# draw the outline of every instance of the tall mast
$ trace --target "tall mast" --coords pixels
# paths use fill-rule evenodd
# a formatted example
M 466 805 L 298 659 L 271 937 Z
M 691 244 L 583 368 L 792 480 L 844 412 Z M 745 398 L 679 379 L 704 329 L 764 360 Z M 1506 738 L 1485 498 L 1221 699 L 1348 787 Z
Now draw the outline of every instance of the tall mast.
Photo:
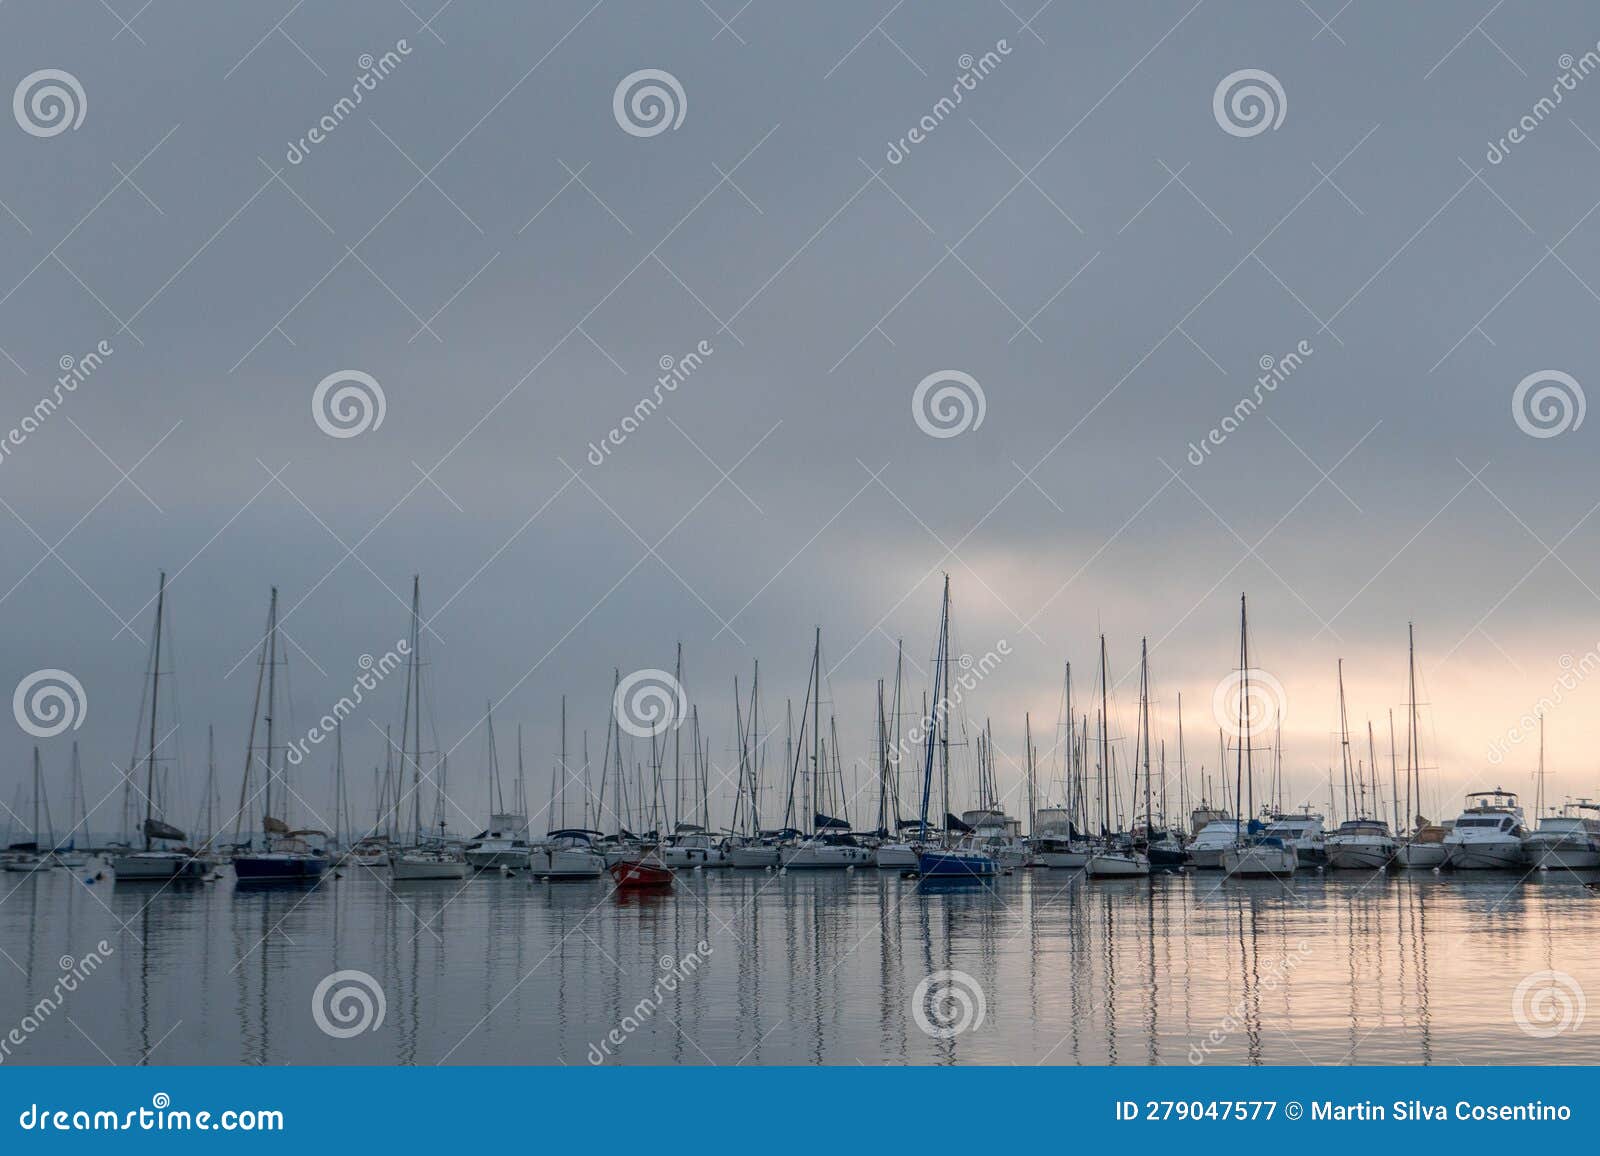
M 682 820 L 681 739 L 681 717 L 678 724 L 673 729 L 673 744 L 674 812 L 670 822 L 676 824 Z M 675 685 L 681 693 L 682 683 L 682 642 L 678 641 L 676 651 L 674 677 Z
M 1102 700 L 1100 724 L 1101 761 L 1100 770 L 1103 819 L 1102 835 L 1110 832 L 1110 794 L 1109 790 L 1110 758 L 1108 716 L 1108 695 L 1107 652 L 1105 636 L 1102 632 L 1100 639 L 1100 665 L 1102 689 Z
M 812 778 L 806 820 L 808 832 L 815 834 L 815 815 L 820 795 L 822 773 L 820 723 L 820 625 L 815 630 L 813 669 L 813 735 Z
M 941 823 L 946 829 L 946 843 L 949 842 L 949 818 L 950 814 L 949 789 L 949 731 L 950 727 L 949 712 L 950 703 L 949 686 L 949 576 L 946 572 L 944 579 L 941 634 L 944 640 L 942 649 L 944 653 L 943 669 L 943 689 L 934 707 L 943 717 L 943 724 L 940 728 L 941 759 L 942 803 L 944 814 L 941 818 Z
M 277 636 L 277 589 L 274 585 L 271 589 L 269 608 L 268 641 L 269 651 L 266 714 L 266 785 L 264 799 L 264 816 L 272 816 L 273 780 L 277 772 L 274 763 L 275 683 Z
M 1028 828 L 1030 840 L 1034 835 L 1036 822 L 1035 771 L 1034 758 L 1034 747 L 1031 740 L 1031 716 L 1025 711 L 1025 746 L 1027 777 L 1027 791 L 1029 824 Z
M 151 689 L 151 710 L 149 724 L 149 743 L 147 767 L 146 809 L 144 846 L 147 851 L 152 848 L 150 825 L 153 815 L 155 787 L 155 761 L 158 695 L 164 610 L 165 571 L 162 571 L 159 580 L 153 653 Z
M 1342 765 L 1344 781 L 1344 792 L 1346 812 L 1350 812 L 1354 802 L 1351 778 L 1351 757 L 1342 673 L 1342 658 L 1338 662 L 1338 684 L 1340 711 L 1340 722 Z M 1353 817 L 1365 817 L 1363 813 Z
M 1391 781 L 1392 811 L 1394 818 L 1394 828 L 1393 832 L 1396 838 L 1400 838 L 1402 834 L 1400 815 L 1400 799 L 1398 790 L 1397 771 L 1397 760 L 1394 725 L 1393 712 L 1392 708 L 1388 711 L 1389 719 L 1391 758 Z
M 1141 704 L 1143 759 L 1144 763 L 1146 838 L 1147 844 L 1153 840 L 1153 822 L 1149 719 L 1148 675 L 1147 662 L 1147 639 L 1141 639 Z
M 1416 826 L 1416 819 L 1422 808 L 1422 799 L 1420 787 L 1420 754 L 1415 683 L 1415 662 L 1414 625 L 1408 622 L 1408 687 L 1409 705 L 1408 738 L 1408 824 Z M 1413 785 L 1416 791 L 1413 797 Z
M 1186 767 L 1182 715 L 1182 706 L 1181 691 L 1177 696 L 1178 759 L 1179 765 L 1180 822 L 1179 827 L 1180 833 L 1184 828 L 1184 824 L 1189 820 L 1189 811 L 1186 790 Z
M 1237 721 L 1239 740 L 1236 767 L 1235 802 L 1240 804 L 1242 827 L 1236 826 L 1236 832 L 1242 834 L 1248 831 L 1248 825 L 1254 810 L 1253 797 L 1253 773 L 1252 746 L 1247 737 L 1245 712 L 1249 697 L 1249 683 L 1247 609 L 1245 595 L 1241 594 L 1241 629 L 1240 670 L 1242 679 Z M 1246 783 L 1246 762 L 1251 763 Z

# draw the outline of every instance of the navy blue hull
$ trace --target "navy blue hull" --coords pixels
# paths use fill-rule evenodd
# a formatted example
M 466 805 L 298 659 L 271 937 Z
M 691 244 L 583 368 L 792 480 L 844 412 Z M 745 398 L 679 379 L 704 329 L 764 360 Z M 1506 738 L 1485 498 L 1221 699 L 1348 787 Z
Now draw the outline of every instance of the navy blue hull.
M 318 879 L 328 866 L 328 859 L 314 857 L 300 858 L 274 858 L 238 857 L 232 861 L 236 877 L 241 880 L 258 881 L 306 881 Z

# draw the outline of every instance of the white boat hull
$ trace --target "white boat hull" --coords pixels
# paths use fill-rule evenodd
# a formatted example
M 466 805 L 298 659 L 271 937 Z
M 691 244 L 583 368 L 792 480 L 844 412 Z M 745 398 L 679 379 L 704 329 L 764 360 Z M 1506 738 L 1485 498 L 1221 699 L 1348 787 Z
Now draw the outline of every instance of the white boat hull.
M 529 851 L 525 848 L 518 849 L 508 848 L 478 848 L 465 851 L 467 862 L 475 870 L 496 870 L 503 867 L 519 870 L 527 867 L 529 862 Z
M 1589 870 L 1600 868 L 1600 849 L 1576 843 L 1569 845 L 1536 842 L 1531 840 L 1524 845 L 1526 862 L 1531 866 L 1551 870 Z
M 672 846 L 662 850 L 662 859 L 668 867 L 680 869 L 728 867 L 732 865 L 728 853 L 720 848 L 688 848 Z
M 5 861 L 4 868 L 7 872 L 22 873 L 33 873 L 51 870 L 55 865 L 55 860 L 49 856 L 43 857 L 12 858 Z
M 1086 868 L 1090 876 L 1096 878 L 1107 878 L 1148 876 L 1150 872 L 1150 863 L 1146 857 L 1135 852 L 1097 852 L 1088 857 Z
M 1191 846 L 1188 853 L 1190 866 L 1196 869 L 1205 870 L 1216 870 L 1222 868 L 1222 858 L 1223 850 L 1219 848 L 1203 848 L 1197 849 Z
M 1085 868 L 1090 857 L 1088 851 L 1065 851 L 1061 852 L 1036 852 L 1035 861 L 1046 868 L 1076 870 Z
M 1458 870 L 1516 870 L 1525 867 L 1520 840 L 1510 838 L 1502 840 L 1475 840 L 1468 842 L 1447 843 L 1448 853 L 1447 865 Z
M 1326 844 L 1329 867 L 1334 869 L 1375 871 L 1384 869 L 1395 858 L 1398 848 L 1392 840 L 1374 839 L 1362 839 L 1348 840 L 1330 836 Z
M 730 853 L 731 866 L 735 868 L 758 869 L 770 867 L 777 867 L 781 865 L 781 855 L 778 847 L 767 845 L 734 847 Z
M 786 869 L 841 869 L 866 865 L 872 862 L 872 854 L 865 848 L 848 846 L 803 844 L 799 846 L 784 849 L 781 856 L 781 865 Z
M 606 869 L 605 859 L 600 853 L 572 848 L 543 848 L 535 847 L 528 854 L 527 861 L 528 869 L 541 878 L 566 879 L 598 878 Z
M 402 855 L 391 860 L 389 866 L 394 881 L 448 880 L 463 880 L 468 876 L 469 868 L 465 860 L 414 860 Z
M 1446 864 L 1447 857 L 1446 846 L 1442 843 L 1410 843 L 1399 846 L 1396 853 L 1396 862 L 1404 867 L 1414 869 L 1428 869 L 1442 867 Z
M 1284 847 L 1246 846 L 1225 850 L 1221 854 L 1221 868 L 1229 876 L 1248 878 L 1257 877 L 1287 877 L 1294 873 L 1298 865 L 1298 856 L 1293 849 Z
M 185 879 L 199 879 L 205 875 L 208 866 L 201 860 L 178 853 L 164 853 L 156 852 L 115 856 L 109 862 L 117 881 L 159 881 Z
M 886 843 L 875 849 L 874 860 L 877 867 L 888 869 L 916 869 L 919 864 L 919 853 L 917 847 L 907 843 Z

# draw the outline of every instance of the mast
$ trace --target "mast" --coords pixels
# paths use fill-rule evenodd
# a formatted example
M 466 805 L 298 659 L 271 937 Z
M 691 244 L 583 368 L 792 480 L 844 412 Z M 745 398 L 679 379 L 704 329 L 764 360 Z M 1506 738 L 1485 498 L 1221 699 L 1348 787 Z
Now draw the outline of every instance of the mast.
M 1239 700 L 1237 725 L 1239 737 L 1239 746 L 1236 761 L 1235 799 L 1237 803 L 1243 802 L 1240 818 L 1243 826 L 1236 825 L 1236 838 L 1246 833 L 1254 810 L 1253 797 L 1253 771 L 1252 744 L 1247 740 L 1245 714 L 1249 695 L 1249 683 L 1247 609 L 1245 595 L 1241 594 L 1241 647 L 1240 651 L 1241 693 Z M 1247 782 L 1246 764 L 1250 763 Z
M 1352 790 L 1351 771 L 1351 758 L 1342 672 L 1342 659 L 1338 659 L 1338 685 L 1340 713 L 1341 748 L 1345 807 L 1348 815 L 1356 801 Z M 1364 798 L 1361 811 L 1353 817 L 1364 817 Z
M 1110 758 L 1108 716 L 1108 695 L 1107 652 L 1105 635 L 1101 633 L 1100 638 L 1100 666 L 1102 690 L 1102 699 L 1100 723 L 1100 734 L 1101 756 L 1100 770 L 1102 805 L 1102 836 L 1108 835 L 1110 831 L 1110 794 L 1109 790 Z
M 1417 824 L 1417 818 L 1422 808 L 1422 799 L 1420 787 L 1420 754 L 1415 683 L 1415 663 L 1414 624 L 1408 622 L 1408 685 L 1409 707 L 1408 734 L 1408 775 L 1407 798 L 1408 821 L 1414 828 Z M 1413 797 L 1413 785 L 1416 791 Z
M 149 724 L 149 743 L 147 769 L 146 814 L 144 829 L 144 845 L 146 852 L 152 849 L 150 826 L 153 816 L 155 785 L 155 759 L 158 697 L 164 608 L 165 574 L 163 570 L 159 579 L 151 686 L 151 710 Z
M 681 717 L 678 724 L 673 727 L 673 744 L 674 812 L 671 818 L 675 830 L 677 823 L 681 822 L 682 816 L 681 743 Z M 676 648 L 674 679 L 677 688 L 682 689 L 682 642 L 678 641 Z
M 813 693 L 812 697 L 813 719 L 813 735 L 812 774 L 806 820 L 808 833 L 815 835 L 815 817 L 820 791 L 823 768 L 821 761 L 820 708 L 820 625 L 815 630 L 813 666 Z
M 275 682 L 277 635 L 277 587 L 271 587 L 268 631 L 269 657 L 267 674 L 266 733 L 266 769 L 267 775 L 263 815 L 272 817 L 273 782 L 276 772 L 273 760 L 275 715 Z
M 1027 779 L 1028 816 L 1029 820 L 1028 830 L 1030 839 L 1035 836 L 1036 816 L 1036 809 L 1034 748 L 1031 738 L 1031 716 L 1025 711 L 1025 744 Z
M 32 832 L 36 853 L 41 850 L 43 842 L 41 838 L 40 819 L 40 797 L 42 789 L 42 771 L 39 747 L 36 743 L 33 748 L 33 794 L 32 817 Z
M 1177 716 L 1178 746 L 1180 810 L 1180 833 L 1184 828 L 1184 824 L 1189 821 L 1189 809 L 1186 791 L 1187 778 L 1182 718 L 1182 704 L 1181 691 L 1177 696 Z
M 1147 651 L 1147 639 L 1141 639 L 1141 705 L 1143 760 L 1145 784 L 1145 800 L 1146 840 L 1147 846 L 1154 838 L 1150 749 Z
M 1397 778 L 1397 761 L 1393 713 L 1392 708 L 1388 711 L 1389 719 L 1391 758 L 1391 781 L 1392 809 L 1395 824 L 1394 829 L 1395 838 L 1400 838 L 1402 834 L 1400 818 L 1400 801 Z
M 940 728 L 942 798 L 942 807 L 945 813 L 940 822 L 946 829 L 945 845 L 950 844 L 949 757 L 950 702 L 949 687 L 949 574 L 945 573 L 941 617 L 942 621 L 941 632 L 943 640 L 943 689 L 934 707 L 943 717 L 943 724 Z
M 1367 726 L 1369 738 L 1369 764 L 1372 774 L 1375 802 L 1373 814 L 1375 818 L 1381 815 L 1381 791 L 1379 784 L 1372 724 L 1369 717 Z

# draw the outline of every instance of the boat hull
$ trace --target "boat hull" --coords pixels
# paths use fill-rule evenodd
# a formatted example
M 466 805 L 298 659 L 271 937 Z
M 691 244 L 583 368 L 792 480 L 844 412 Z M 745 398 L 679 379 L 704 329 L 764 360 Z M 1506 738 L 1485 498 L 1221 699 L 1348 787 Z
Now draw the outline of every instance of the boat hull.
M 1447 850 L 1442 843 L 1407 843 L 1397 849 L 1395 860 L 1401 866 L 1412 869 L 1431 869 L 1445 866 L 1447 861 Z
M 1333 869 L 1375 871 L 1384 869 L 1395 858 L 1398 848 L 1392 841 L 1335 841 L 1331 838 L 1327 844 L 1328 866 Z
M 1283 878 L 1293 875 L 1298 865 L 1298 856 L 1293 850 L 1286 848 L 1258 847 L 1248 846 L 1224 851 L 1221 856 L 1222 870 L 1231 877 L 1248 878 Z
M 463 880 L 467 877 L 469 869 L 466 861 L 415 861 L 402 856 L 390 860 L 391 877 L 396 881 Z
M 939 878 L 966 878 L 971 879 L 991 877 L 997 873 L 997 865 L 994 859 L 986 853 L 967 851 L 927 851 L 918 855 L 918 870 L 924 877 Z
M 668 847 L 663 850 L 662 856 L 667 866 L 681 869 L 704 868 L 720 868 L 732 866 L 727 852 L 720 848 L 694 848 Z
M 871 852 L 862 847 L 826 845 L 820 846 L 803 845 L 784 849 L 781 858 L 782 867 L 789 870 L 814 870 L 843 869 L 867 865 L 872 862 Z
M 206 865 L 202 860 L 181 854 L 157 854 L 150 855 L 136 854 L 113 857 L 109 862 L 117 882 L 156 882 L 198 880 L 206 873 Z
M 1056 869 L 1080 870 L 1086 867 L 1089 857 L 1088 851 L 1065 851 L 1061 852 L 1038 852 L 1035 856 L 1035 862 L 1047 868 Z
M 508 848 L 488 849 L 479 848 L 466 851 L 466 858 L 469 865 L 476 870 L 496 870 L 500 868 L 522 869 L 528 867 L 529 857 L 529 850 Z
M 910 844 L 884 844 L 875 849 L 874 860 L 877 867 L 888 869 L 917 869 L 919 860 L 919 853 L 916 847 Z
M 1483 840 L 1448 844 L 1448 866 L 1458 870 L 1517 870 L 1525 867 L 1520 840 L 1491 841 Z
M 600 877 L 606 870 L 604 858 L 599 853 L 568 848 L 536 848 L 528 852 L 527 865 L 530 871 L 541 878 L 554 879 L 591 879 Z
M 735 868 L 760 869 L 779 866 L 781 862 L 780 850 L 775 846 L 745 846 L 733 848 L 730 853 L 731 866 Z
M 670 869 L 661 864 L 632 859 L 623 859 L 611 865 L 609 871 L 615 886 L 620 890 L 665 890 L 673 887 L 674 877 Z
M 1098 852 L 1090 855 L 1086 864 L 1086 869 L 1091 878 L 1123 878 L 1149 876 L 1151 868 L 1150 861 L 1142 854 L 1127 852 Z
M 327 858 L 312 856 L 236 856 L 232 862 L 236 878 L 243 882 L 303 882 L 320 878 L 328 866 Z
M 1525 845 L 1526 860 L 1532 867 L 1553 870 L 1589 870 L 1600 868 L 1600 848 L 1579 845 L 1543 844 L 1530 842 Z
M 1222 848 L 1202 848 L 1198 849 L 1191 847 L 1188 852 L 1188 862 L 1191 867 L 1201 870 L 1219 870 L 1222 866 Z

